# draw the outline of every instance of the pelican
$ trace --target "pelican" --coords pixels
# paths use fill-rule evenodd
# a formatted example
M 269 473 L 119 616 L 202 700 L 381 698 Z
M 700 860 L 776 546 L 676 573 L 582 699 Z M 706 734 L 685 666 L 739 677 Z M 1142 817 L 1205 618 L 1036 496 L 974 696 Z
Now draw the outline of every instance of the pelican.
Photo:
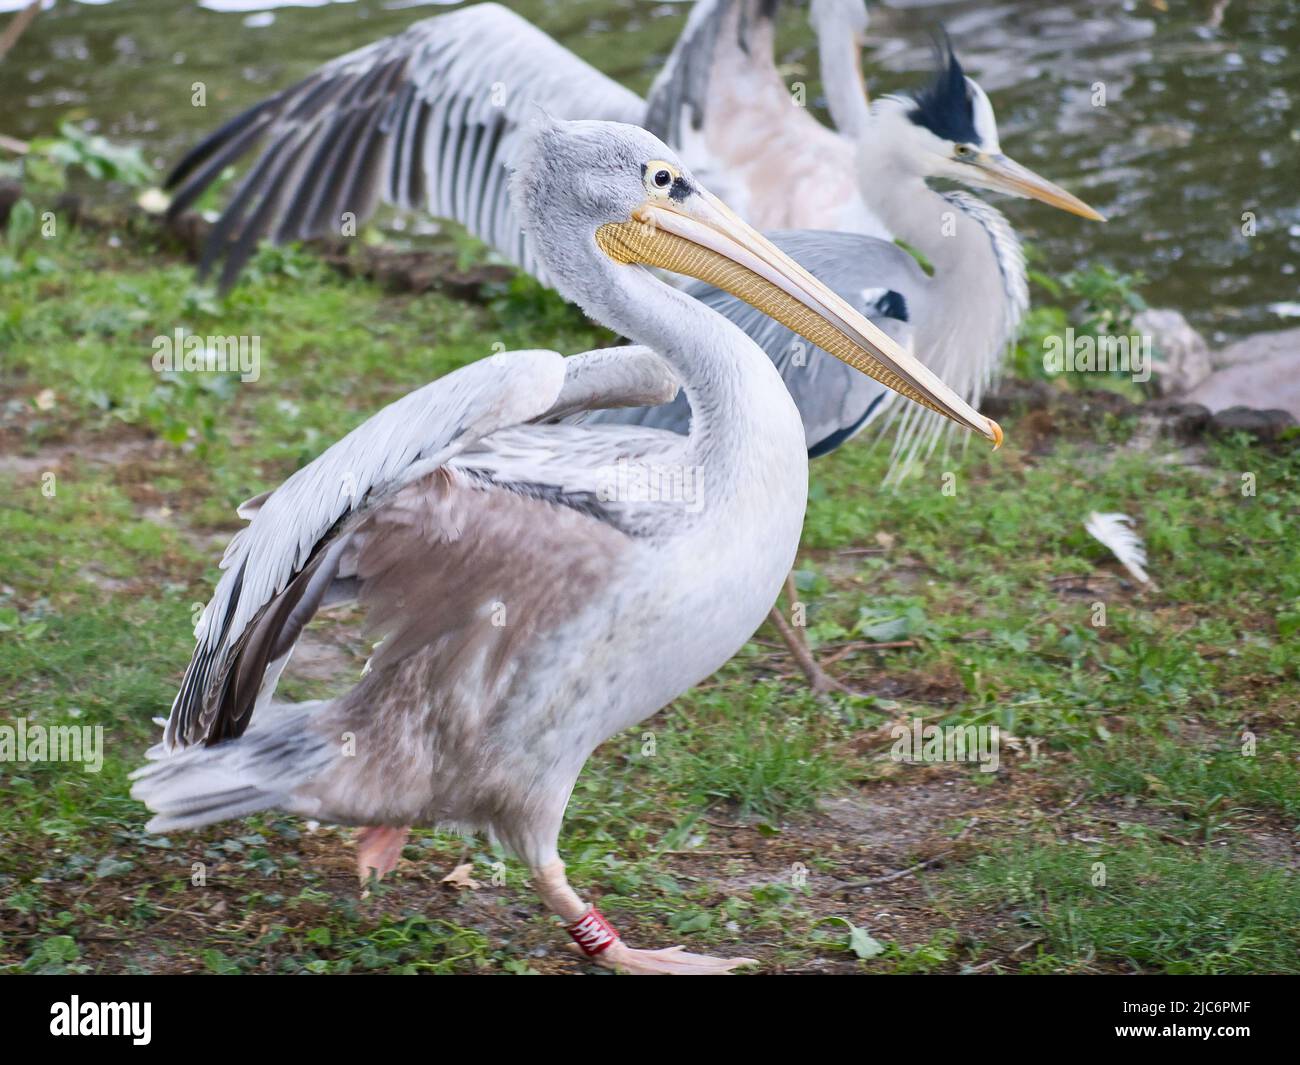
M 309 77 L 229 121 L 186 154 L 170 176 L 172 216 L 186 209 L 224 168 L 264 139 L 268 141 L 208 237 L 200 270 L 224 260 L 220 284 L 230 286 L 262 237 L 280 241 L 338 233 L 342 224 L 369 216 L 380 200 L 456 220 L 540 280 L 547 280 L 506 197 L 506 174 L 523 121 L 537 105 L 559 118 L 613 119 L 645 126 L 684 152 L 752 225 L 769 230 L 839 294 L 919 353 L 974 406 L 993 379 L 1029 301 L 1023 254 L 1013 228 L 997 210 L 975 196 L 930 189 L 934 177 L 1034 199 L 1093 219 L 1102 216 L 1069 193 L 1003 154 L 991 103 L 944 42 L 933 82 L 919 93 L 868 101 L 859 55 L 868 22 L 864 0 L 813 0 L 810 10 L 836 133 L 792 103 L 773 59 L 775 0 L 700 0 L 645 102 L 580 60 L 522 18 L 495 4 L 480 4 L 417 22 L 401 33 L 330 62 Z M 888 410 L 887 390 L 805 344 L 728 294 L 693 290 L 750 331 L 782 370 L 805 422 L 809 456 L 826 455 Z M 909 406 L 895 444 L 896 458 L 937 438 L 938 421 Z M 681 431 L 690 413 L 683 393 L 669 410 L 620 414 Z M 931 278 L 893 241 L 895 236 L 917 249 L 935 266 Z
M 200 266 L 203 273 L 223 259 L 220 285 L 229 288 L 263 237 L 277 242 L 341 235 L 347 222 L 368 218 L 380 202 L 456 220 L 519 267 L 547 281 L 507 198 L 507 175 L 523 126 L 538 107 L 558 118 L 618 121 L 648 127 L 671 142 L 689 141 L 682 154 L 734 201 L 749 222 L 762 228 L 824 228 L 885 235 L 885 229 L 865 206 L 852 173 L 853 148 L 792 103 L 773 60 L 772 0 L 699 0 L 646 101 L 587 64 L 523 18 L 496 3 L 483 3 L 415 22 L 402 32 L 337 58 L 304 79 L 225 123 L 182 158 L 169 177 L 171 218 L 188 208 L 224 170 L 261 140 L 268 142 L 210 234 Z
M 806 500 L 807 463 L 802 422 L 783 381 L 766 354 L 723 316 L 657 278 L 651 267 L 710 281 L 806 332 L 809 340 L 996 443 L 1002 431 L 712 195 L 664 143 L 643 129 L 613 123 L 540 119 L 520 137 L 511 184 L 511 202 L 544 269 L 564 296 L 639 345 L 566 357 L 544 350 L 506 352 L 470 364 L 394 402 L 240 513 L 251 519 L 224 553 L 223 574 L 196 627 L 197 645 L 152 760 L 136 772 L 133 794 L 152 810 L 151 831 L 186 829 L 267 809 L 361 827 L 359 865 L 383 873 L 395 862 L 408 825 L 438 825 L 485 831 L 527 862 L 536 891 L 586 955 L 601 965 L 636 973 L 722 973 L 749 961 L 630 947 L 567 880 L 557 843 L 566 803 L 582 766 L 598 744 L 653 713 L 725 663 L 761 623 L 795 558 Z M 274 685 L 304 626 L 322 603 L 341 597 L 358 599 L 379 642 L 362 679 L 338 699 L 277 705 Z M 681 382 L 696 414 L 686 436 L 640 426 L 586 426 L 554 421 L 576 410 L 661 396 Z M 700 492 L 691 502 L 611 486 L 611 471 L 654 468 L 691 472 Z

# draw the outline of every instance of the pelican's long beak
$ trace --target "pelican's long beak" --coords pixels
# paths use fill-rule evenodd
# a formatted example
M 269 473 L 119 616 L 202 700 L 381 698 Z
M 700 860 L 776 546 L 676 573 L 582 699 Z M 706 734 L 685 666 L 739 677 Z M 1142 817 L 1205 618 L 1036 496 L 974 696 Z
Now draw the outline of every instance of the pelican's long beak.
M 997 423 L 980 414 L 917 359 L 905 351 L 870 321 L 742 220 L 714 196 L 696 187 L 683 203 L 669 201 L 644 203 L 628 222 L 606 223 L 596 233 L 597 243 L 614 261 L 652 266 L 699 279 L 740 298 L 838 358 L 903 395 L 1000 444 L 1004 435 Z
M 1091 220 L 1106 222 L 1105 217 L 1074 195 L 1004 155 L 981 152 L 968 163 L 980 176 L 975 183 L 987 188 L 1017 196 L 1030 198 Z

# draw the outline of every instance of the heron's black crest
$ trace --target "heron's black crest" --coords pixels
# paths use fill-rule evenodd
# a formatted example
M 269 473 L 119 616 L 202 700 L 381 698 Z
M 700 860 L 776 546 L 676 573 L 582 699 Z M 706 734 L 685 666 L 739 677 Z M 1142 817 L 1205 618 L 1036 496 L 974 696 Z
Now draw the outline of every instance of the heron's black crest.
M 915 107 L 907 113 L 912 122 L 929 130 L 942 139 L 953 142 L 978 144 L 981 138 L 975 126 L 973 102 L 969 93 L 964 72 L 947 38 L 944 34 L 935 38 L 937 70 L 930 84 L 914 96 Z

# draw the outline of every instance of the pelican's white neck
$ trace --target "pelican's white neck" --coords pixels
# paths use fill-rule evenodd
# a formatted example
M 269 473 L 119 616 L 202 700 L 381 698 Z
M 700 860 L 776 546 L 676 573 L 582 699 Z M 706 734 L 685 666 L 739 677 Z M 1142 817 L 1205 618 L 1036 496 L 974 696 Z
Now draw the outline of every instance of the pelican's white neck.
M 612 265 L 613 279 L 591 309 L 594 316 L 633 340 L 651 348 L 668 362 L 684 386 L 692 414 L 689 447 L 693 461 L 707 467 L 720 485 L 758 477 L 796 477 L 806 484 L 806 446 L 801 417 L 777 369 L 759 347 L 734 324 L 698 300 L 665 284 L 643 267 Z

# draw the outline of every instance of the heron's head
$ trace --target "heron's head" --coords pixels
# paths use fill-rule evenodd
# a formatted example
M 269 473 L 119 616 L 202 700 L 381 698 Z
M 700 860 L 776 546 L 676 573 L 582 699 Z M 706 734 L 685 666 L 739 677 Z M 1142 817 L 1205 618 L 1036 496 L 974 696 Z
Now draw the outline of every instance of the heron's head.
M 968 186 L 1031 198 L 1092 220 L 1104 221 L 1104 217 L 1074 195 L 1009 158 L 1001 149 L 993 108 L 984 90 L 965 74 L 949 43 L 944 38 L 936 43 L 937 69 L 929 85 L 911 96 L 888 96 L 876 100 L 870 134 L 859 147 L 862 152 L 889 151 L 891 165 L 920 178 L 946 178 Z
M 653 267 L 705 281 L 740 298 L 840 359 L 911 399 L 1000 444 L 1001 428 L 974 410 L 928 368 L 709 193 L 660 139 L 638 127 L 606 122 L 560 122 L 549 120 L 535 124 L 520 147 L 512 180 L 512 202 L 540 259 L 563 293 L 585 307 L 600 307 L 603 293 L 644 304 L 648 314 L 657 295 L 665 315 L 677 313 L 669 288 L 642 268 Z

